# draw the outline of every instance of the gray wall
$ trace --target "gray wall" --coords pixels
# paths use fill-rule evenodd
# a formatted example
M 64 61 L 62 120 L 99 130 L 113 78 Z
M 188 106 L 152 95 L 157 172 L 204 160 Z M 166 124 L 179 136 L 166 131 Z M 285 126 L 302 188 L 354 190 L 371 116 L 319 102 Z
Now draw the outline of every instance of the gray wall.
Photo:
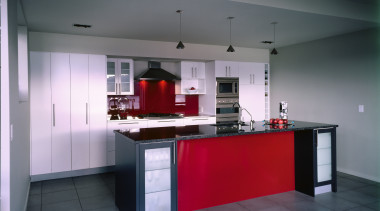
M 337 135 L 337 153 L 338 171 L 344 172 L 380 182 L 380 76 L 380 53 L 379 32 L 373 29 L 354 33 L 291 46 L 278 49 L 280 54 L 270 57 L 271 71 L 271 111 L 272 117 L 277 117 L 279 107 L 278 103 L 282 100 L 288 101 L 290 119 L 338 124 Z M 358 105 L 364 105 L 364 113 L 358 113 Z
M 17 1 L 11 0 L 6 1 L 2 0 L 2 13 L 4 7 L 8 6 L 8 12 L 2 15 L 2 20 L 7 14 L 8 20 L 7 25 L 2 21 L 2 38 L 1 83 L 1 160 L 1 211 L 18 210 L 25 210 L 28 197 L 28 193 L 30 181 L 30 156 L 29 133 L 29 102 L 20 102 L 19 97 L 18 74 L 18 53 L 17 14 Z M 13 126 L 13 132 L 9 129 Z M 11 139 L 11 134 L 13 134 L 13 139 Z

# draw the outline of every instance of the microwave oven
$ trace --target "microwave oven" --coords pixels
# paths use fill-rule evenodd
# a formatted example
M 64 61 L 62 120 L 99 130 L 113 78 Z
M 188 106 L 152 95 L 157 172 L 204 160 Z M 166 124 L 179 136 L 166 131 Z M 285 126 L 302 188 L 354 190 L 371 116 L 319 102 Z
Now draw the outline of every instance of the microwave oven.
M 217 98 L 224 97 L 235 97 L 235 98 L 239 96 L 239 79 L 237 78 L 221 78 L 217 77 L 216 80 L 217 84 L 216 85 L 216 96 Z

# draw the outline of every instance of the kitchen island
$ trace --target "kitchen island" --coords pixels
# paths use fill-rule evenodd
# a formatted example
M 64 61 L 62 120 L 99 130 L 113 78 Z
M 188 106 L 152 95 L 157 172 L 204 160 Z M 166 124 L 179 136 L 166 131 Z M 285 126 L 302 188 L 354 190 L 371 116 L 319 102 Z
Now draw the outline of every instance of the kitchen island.
M 313 196 L 319 193 L 329 191 L 336 191 L 336 125 L 296 121 L 293 125 L 289 125 L 281 128 L 264 125 L 260 122 L 254 124 L 253 129 L 249 126 L 227 125 L 196 125 L 180 127 L 171 127 L 131 129 L 123 131 L 116 131 L 116 191 L 115 195 L 116 203 L 120 210 L 195 210 L 272 194 L 295 190 Z

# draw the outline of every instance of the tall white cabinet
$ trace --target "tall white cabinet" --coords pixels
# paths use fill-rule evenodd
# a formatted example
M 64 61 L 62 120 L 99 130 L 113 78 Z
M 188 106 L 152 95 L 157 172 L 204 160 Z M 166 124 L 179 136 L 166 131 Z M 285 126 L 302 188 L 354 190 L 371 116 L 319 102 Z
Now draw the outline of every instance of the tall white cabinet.
M 88 168 L 105 166 L 107 161 L 106 155 L 107 151 L 106 146 L 106 81 L 104 80 L 106 75 L 106 57 L 102 55 L 72 54 L 66 53 L 35 52 L 30 52 L 31 92 L 31 174 L 34 175 L 68 171 Z

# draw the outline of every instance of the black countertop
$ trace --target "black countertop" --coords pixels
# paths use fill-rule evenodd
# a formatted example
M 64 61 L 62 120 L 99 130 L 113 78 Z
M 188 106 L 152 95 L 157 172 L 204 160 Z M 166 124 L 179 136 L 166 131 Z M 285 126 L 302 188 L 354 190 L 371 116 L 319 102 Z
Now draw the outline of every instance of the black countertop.
M 237 125 L 232 126 L 204 125 L 197 125 L 185 126 L 171 127 L 149 128 L 132 129 L 123 131 L 124 130 L 116 130 L 113 132 L 125 135 L 128 139 L 125 140 L 131 141 L 137 144 L 142 143 L 158 142 L 178 140 L 182 140 L 197 139 L 230 136 L 243 135 L 278 132 L 292 131 L 313 129 L 322 128 L 338 127 L 338 125 L 330 124 L 319 123 L 299 121 L 294 121 L 294 125 L 289 125 L 286 127 L 276 128 L 270 125 L 263 125 L 263 122 L 256 122 L 253 126 L 254 130 L 251 130 L 249 125 L 243 126 L 239 129 Z

